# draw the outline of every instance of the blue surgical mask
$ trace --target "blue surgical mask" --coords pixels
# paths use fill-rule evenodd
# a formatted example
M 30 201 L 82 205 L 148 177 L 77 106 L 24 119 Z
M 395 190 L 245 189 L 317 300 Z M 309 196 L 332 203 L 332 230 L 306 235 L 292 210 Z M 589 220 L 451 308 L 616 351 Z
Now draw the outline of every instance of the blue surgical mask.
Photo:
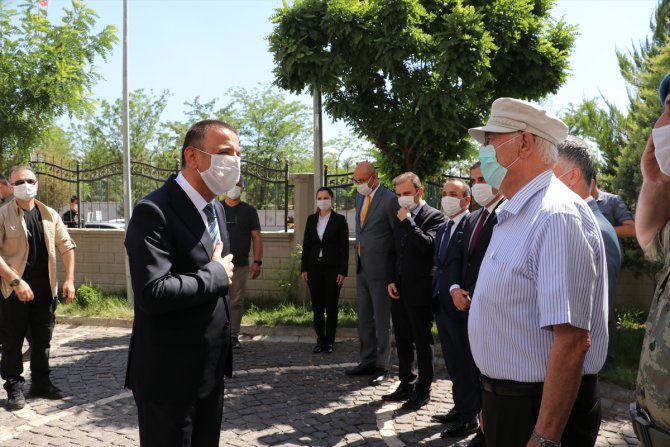
M 499 189 L 510 167 L 519 160 L 519 156 L 511 163 L 508 166 L 504 167 L 497 162 L 496 151 L 492 144 L 488 144 L 480 149 L 478 157 L 481 164 L 482 173 L 486 182 L 494 188 Z M 506 141 L 497 147 L 498 149 L 522 135 L 521 133 L 516 136 Z

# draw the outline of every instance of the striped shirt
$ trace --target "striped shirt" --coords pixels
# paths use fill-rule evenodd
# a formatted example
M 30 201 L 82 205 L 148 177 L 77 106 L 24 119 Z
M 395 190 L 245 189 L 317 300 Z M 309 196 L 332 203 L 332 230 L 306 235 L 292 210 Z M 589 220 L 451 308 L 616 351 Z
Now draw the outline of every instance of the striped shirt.
M 499 208 L 498 220 L 480 270 L 470 312 L 468 329 L 473 357 L 482 374 L 491 378 L 524 382 L 543 382 L 553 339 L 551 326 L 566 323 L 591 332 L 591 346 L 586 355 L 583 374 L 595 374 L 600 370 L 605 360 L 608 340 L 607 329 L 607 277 L 603 241 L 597 222 L 588 205 L 553 175 L 550 170 L 536 177 L 515 194 L 512 199 Z

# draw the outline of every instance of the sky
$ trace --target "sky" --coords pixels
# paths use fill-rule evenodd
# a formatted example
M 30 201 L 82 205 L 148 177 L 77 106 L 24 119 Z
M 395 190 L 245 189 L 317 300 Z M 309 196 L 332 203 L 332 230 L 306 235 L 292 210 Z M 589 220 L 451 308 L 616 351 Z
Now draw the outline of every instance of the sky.
M 148 89 L 157 94 L 167 89 L 172 92 L 162 120 L 182 120 L 186 102 L 199 96 L 202 101 L 225 97 L 225 93 L 234 86 L 249 89 L 270 85 L 273 80 L 273 60 L 266 38 L 272 31 L 271 15 L 282 5 L 282 0 L 129 0 L 129 90 Z M 570 61 L 570 77 L 564 86 L 543 104 L 558 115 L 571 103 L 575 104 L 603 95 L 624 111 L 628 105 L 626 87 L 619 73 L 615 50 L 627 52 L 650 34 L 649 23 L 658 2 L 649 0 L 557 0 L 551 16 L 579 26 L 579 32 Z M 106 78 L 94 88 L 94 96 L 112 101 L 120 97 L 122 90 L 122 49 L 120 41 L 110 58 L 96 62 L 97 70 Z M 90 0 L 87 4 L 99 14 L 99 25 L 117 25 L 121 37 L 123 21 L 123 0 Z M 344 124 L 332 122 L 324 115 L 324 141 L 349 131 Z M 70 6 L 70 0 L 49 0 L 48 13 L 51 20 L 59 20 L 63 6 Z M 311 106 L 311 97 L 302 94 L 298 99 Z

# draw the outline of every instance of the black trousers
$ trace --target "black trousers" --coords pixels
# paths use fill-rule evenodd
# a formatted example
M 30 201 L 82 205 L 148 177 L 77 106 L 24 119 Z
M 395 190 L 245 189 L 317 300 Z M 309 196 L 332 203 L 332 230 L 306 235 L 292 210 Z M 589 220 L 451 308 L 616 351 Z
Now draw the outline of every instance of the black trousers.
M 530 438 L 538 417 L 542 396 L 542 383 L 531 384 L 509 381 L 499 381 L 482 378 L 482 392 L 484 431 L 487 447 L 524 447 Z M 567 447 L 590 447 L 595 445 L 601 421 L 601 409 L 597 375 L 582 376 L 581 384 L 560 443 Z
M 317 337 L 317 343 L 322 344 L 334 344 L 338 319 L 338 306 L 341 287 L 337 285 L 336 281 L 338 273 L 337 267 L 327 266 L 320 262 L 308 267 L 308 285 L 312 304 L 314 327 Z
M 218 447 L 219 443 L 223 410 L 224 390 L 224 383 L 222 379 L 219 386 L 212 393 L 204 398 L 184 403 L 169 403 L 159 402 L 143 397 L 141 392 L 132 391 L 137 406 L 140 438 L 140 447 Z
M 468 335 L 468 318 L 469 312 L 464 312 L 457 309 L 454 304 L 450 294 L 446 296 L 440 293 L 436 321 L 442 352 L 452 385 L 454 408 L 460 412 L 460 422 L 470 421 L 476 416 L 482 408 L 480 382 L 480 373 L 475 363 L 471 353 Z
M 407 284 L 405 288 L 401 283 L 395 285 L 400 287 L 400 300 L 391 299 L 391 311 L 399 363 L 399 379 L 404 382 L 412 382 L 416 377 L 412 370 L 415 350 L 418 370 L 418 380 L 416 384 L 416 391 L 420 393 L 426 393 L 430 391 L 434 375 L 433 361 L 434 353 L 434 342 L 431 330 L 433 322 L 433 310 L 430 301 L 425 306 L 415 305 L 413 295 L 424 289 L 413 284 Z M 430 294 L 429 288 L 426 293 Z
M 22 381 L 23 365 L 22 352 L 23 340 L 30 332 L 30 367 L 33 384 L 46 382 L 49 378 L 50 370 L 49 364 L 50 344 L 55 323 L 55 310 L 57 301 L 52 297 L 50 285 L 46 284 L 30 284 L 35 296 L 34 300 L 29 302 L 20 302 L 14 293 L 6 299 L 0 299 L 2 308 L 0 315 L 3 338 L 2 343 L 2 358 L 0 362 L 0 376 L 6 381 Z

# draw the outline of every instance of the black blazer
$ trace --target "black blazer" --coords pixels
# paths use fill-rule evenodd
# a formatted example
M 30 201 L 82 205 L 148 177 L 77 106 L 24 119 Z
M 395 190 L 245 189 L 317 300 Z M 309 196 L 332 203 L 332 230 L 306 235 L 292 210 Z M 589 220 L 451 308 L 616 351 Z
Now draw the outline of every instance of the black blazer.
M 495 211 L 506 201 L 503 198 L 496 206 L 493 211 L 488 217 L 484 225 L 473 249 L 472 253 L 469 252 L 469 245 L 471 238 L 481 214 L 485 208 L 483 207 L 472 213 L 463 219 L 465 221 L 461 241 L 457 251 L 457 256 L 451 264 L 450 271 L 451 285 L 455 284 L 459 284 L 461 288 L 470 292 L 470 297 L 473 296 L 478 275 L 480 268 L 492 236 L 494 227 L 497 223 L 497 214 Z
M 388 264 L 389 282 L 398 284 L 402 283 L 409 284 L 412 289 L 412 295 L 411 303 L 415 305 L 430 305 L 432 297 L 432 281 L 434 270 L 434 245 L 437 228 L 444 220 L 444 215 L 439 211 L 425 204 L 413 219 L 396 220 L 394 227 L 394 249 L 391 254 Z
M 230 377 L 232 369 L 232 352 L 230 348 L 229 311 L 227 302 L 228 280 L 224 268 L 217 262 L 211 262 L 213 249 L 211 240 L 200 213 L 172 175 L 164 185 L 141 200 L 134 209 L 125 238 L 125 246 L 128 254 L 134 296 L 134 322 L 130 345 L 125 386 L 144 397 L 167 403 L 182 403 L 206 396 L 222 381 L 224 374 Z M 223 253 L 228 253 L 230 248 L 225 222 L 225 212 L 220 203 L 215 201 L 214 205 L 224 246 Z
M 461 219 L 452 232 L 451 238 L 447 240 L 446 256 L 442 259 L 441 254 L 441 242 L 447 227 L 448 221 L 446 221 L 439 226 L 436 233 L 434 255 L 435 271 L 433 283 L 433 296 L 437 296 L 450 297 L 449 287 L 453 284 L 450 275 L 450 268 L 452 263 L 458 261 L 460 257 L 459 251 L 467 215 Z
M 319 254 L 322 250 L 323 263 L 327 266 L 337 268 L 339 274 L 347 276 L 348 270 L 349 246 L 349 231 L 345 216 L 332 211 L 323 235 L 323 241 L 318 237 L 317 228 L 319 212 L 308 216 L 303 239 L 303 248 L 301 262 L 301 272 L 306 272 L 310 266 L 318 263 Z

